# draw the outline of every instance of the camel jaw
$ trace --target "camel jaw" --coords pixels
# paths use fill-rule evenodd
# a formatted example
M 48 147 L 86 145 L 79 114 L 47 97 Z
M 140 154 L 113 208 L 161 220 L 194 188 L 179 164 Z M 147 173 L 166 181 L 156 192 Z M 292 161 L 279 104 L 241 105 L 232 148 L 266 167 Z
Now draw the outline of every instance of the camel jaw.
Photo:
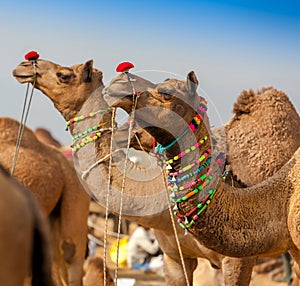
M 132 95 L 124 96 L 112 96 L 106 93 L 105 92 L 103 97 L 109 106 L 114 107 L 119 107 L 123 109 L 129 113 L 130 112 L 131 112 L 133 102 L 133 98 Z
M 13 75 L 19 83 L 23 84 L 24 83 L 32 83 L 34 80 L 34 76 L 32 75 L 33 76 L 27 75 Z

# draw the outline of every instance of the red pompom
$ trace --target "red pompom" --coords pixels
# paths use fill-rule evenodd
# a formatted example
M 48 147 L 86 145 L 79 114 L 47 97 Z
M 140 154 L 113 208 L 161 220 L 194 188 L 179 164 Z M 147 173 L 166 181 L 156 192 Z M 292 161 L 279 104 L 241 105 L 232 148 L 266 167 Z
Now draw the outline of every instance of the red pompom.
M 116 69 L 117 72 L 125 72 L 132 68 L 134 68 L 134 65 L 132 63 L 128 62 L 123 62 L 119 64 Z
M 25 56 L 25 60 L 37 60 L 39 58 L 39 54 L 35 51 L 32 51 L 28 52 Z

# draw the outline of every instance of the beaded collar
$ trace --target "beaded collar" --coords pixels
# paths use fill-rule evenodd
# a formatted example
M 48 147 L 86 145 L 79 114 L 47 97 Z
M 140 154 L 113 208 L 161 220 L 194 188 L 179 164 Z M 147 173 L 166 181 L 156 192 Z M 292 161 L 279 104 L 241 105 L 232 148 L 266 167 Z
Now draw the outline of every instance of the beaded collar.
M 184 156 L 198 148 L 206 142 L 210 138 L 207 136 L 201 139 L 192 146 L 165 162 L 167 178 L 167 189 L 171 192 L 169 201 L 175 204 L 173 210 L 179 224 L 185 231 L 187 235 L 188 230 L 195 222 L 211 201 L 216 191 L 220 178 L 214 178 L 213 169 L 211 166 L 208 171 L 192 181 L 185 183 L 181 183 L 186 180 L 196 175 L 206 168 L 212 162 L 211 149 L 207 148 L 204 152 L 198 159 L 191 163 L 174 172 L 170 172 L 173 169 L 171 165 Z M 164 147 L 160 145 L 155 150 L 156 153 L 162 154 L 162 152 L 174 145 L 179 140 L 190 130 L 194 132 L 203 120 L 207 110 L 207 102 L 201 97 L 197 112 L 189 126 L 180 136 L 167 146 Z M 180 203 L 186 201 L 190 198 L 199 193 L 199 192 L 203 192 L 202 199 L 197 204 L 197 205 L 187 212 L 183 214 L 179 212 L 178 205 Z M 222 156 L 213 162 L 220 166 L 224 163 L 226 156 Z M 193 190 L 182 196 L 178 196 L 178 191 L 182 191 L 190 188 L 194 186 Z M 181 186 L 176 185 L 181 184 Z
M 71 120 L 66 121 L 66 125 L 67 127 L 74 123 L 79 122 L 77 121 L 81 121 L 88 118 L 94 117 L 95 115 L 103 113 L 107 111 L 112 111 L 112 109 L 113 108 L 109 107 L 105 110 L 101 109 L 94 112 L 91 112 L 87 114 L 75 117 L 70 119 Z
M 171 147 L 187 134 L 188 131 L 191 130 L 193 132 L 197 129 L 200 123 L 202 122 L 207 110 L 207 104 L 206 100 L 202 97 L 200 97 L 200 104 L 199 102 L 197 113 L 196 113 L 188 127 L 184 130 L 182 134 L 180 135 L 173 141 L 169 144 L 167 146 L 163 146 L 160 144 L 158 144 L 155 148 L 155 153 L 161 155 L 163 154 L 163 152 Z
M 180 183 L 184 180 L 198 173 L 206 167 L 212 162 L 212 157 L 205 156 L 205 160 L 206 159 L 204 163 L 190 173 L 180 178 L 175 176 L 177 172 L 171 173 L 169 169 L 166 168 L 166 172 L 168 176 L 168 180 L 167 187 L 170 192 L 171 190 L 170 201 L 175 204 L 173 210 L 175 215 L 178 219 L 177 221 L 181 227 L 185 230 L 185 234 L 187 234 L 188 229 L 192 226 L 199 217 L 201 213 L 205 210 L 211 201 L 216 191 L 220 178 L 214 178 L 213 176 L 212 167 L 204 174 L 195 180 L 178 187 L 176 183 Z M 187 212 L 183 214 L 179 212 L 178 204 L 187 200 L 200 192 L 204 192 L 206 187 L 208 189 L 207 194 L 199 201 L 197 205 Z M 219 167 L 223 166 L 226 159 L 226 155 L 222 153 L 215 161 L 215 162 Z M 178 191 L 181 191 L 200 184 L 188 193 L 180 197 L 177 196 Z
M 89 143 L 94 141 L 101 137 L 102 134 L 107 131 L 111 133 L 111 128 L 102 128 L 109 122 L 102 122 L 104 123 L 99 123 L 99 124 L 89 128 L 86 130 L 77 134 L 72 137 L 72 142 L 71 148 L 73 152 L 77 152 L 79 149 L 83 147 Z M 87 114 L 78 116 L 70 119 L 71 120 L 65 122 L 67 127 L 77 122 L 93 117 L 98 114 L 101 114 L 107 111 L 112 111 L 112 107 L 108 107 L 106 110 L 100 109 L 94 112 L 91 112 Z

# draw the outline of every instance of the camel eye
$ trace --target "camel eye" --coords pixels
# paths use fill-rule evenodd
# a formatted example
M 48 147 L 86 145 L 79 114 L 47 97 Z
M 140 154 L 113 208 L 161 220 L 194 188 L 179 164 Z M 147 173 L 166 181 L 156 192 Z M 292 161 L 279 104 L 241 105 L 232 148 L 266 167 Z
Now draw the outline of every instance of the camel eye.
M 74 76 L 69 74 L 67 75 L 63 74 L 60 72 L 58 72 L 57 74 L 57 78 L 58 77 L 60 82 L 64 83 L 68 83 L 71 79 L 71 78 Z
M 163 92 L 165 93 L 161 93 L 165 101 L 166 100 L 171 100 L 173 96 L 171 94 L 167 93 Z

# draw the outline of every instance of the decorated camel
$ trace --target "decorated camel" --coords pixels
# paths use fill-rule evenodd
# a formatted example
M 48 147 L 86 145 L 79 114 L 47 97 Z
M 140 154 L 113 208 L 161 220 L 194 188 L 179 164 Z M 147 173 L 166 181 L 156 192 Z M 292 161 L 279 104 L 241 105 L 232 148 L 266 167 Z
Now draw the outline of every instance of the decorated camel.
M 87 221 L 89 210 L 90 198 L 80 183 L 75 170 L 61 153 L 55 149 L 47 146 L 39 141 L 34 134 L 29 128 L 25 127 L 14 171 L 14 177 L 21 183 L 34 195 L 41 206 L 44 212 L 49 218 L 51 226 L 55 265 L 53 269 L 59 268 L 60 274 L 54 273 L 55 277 L 60 277 L 61 282 L 57 280 L 58 286 L 62 283 L 66 283 L 73 286 L 82 285 L 83 265 L 86 251 L 87 237 Z M 13 159 L 16 149 L 16 144 L 19 127 L 19 122 L 11 118 L 0 118 L 0 140 L 1 144 L 0 161 L 6 170 L 10 171 L 12 167 Z
M 94 125 L 101 123 L 109 122 L 110 116 L 107 105 L 101 100 L 101 89 L 102 77 L 101 73 L 93 68 L 91 60 L 85 64 L 66 68 L 44 60 L 38 60 L 36 67 L 39 77 L 37 77 L 36 87 L 49 97 L 67 121 L 70 131 L 74 136 Z M 168 204 L 165 194 L 164 181 L 159 168 L 155 170 L 146 170 L 138 167 L 128 162 L 124 193 L 123 212 L 127 218 L 154 228 L 161 233 L 161 246 L 165 253 L 166 259 L 166 280 L 173 285 L 183 285 L 185 282 L 170 217 L 167 210 Z M 105 206 L 105 192 L 101 193 L 99 186 L 106 186 L 109 180 L 108 175 L 112 175 L 112 200 L 116 203 L 110 206 L 116 213 L 119 209 L 120 195 L 121 183 L 123 175 L 122 170 L 124 155 L 117 153 L 119 158 L 115 156 L 110 172 L 108 161 L 101 160 L 103 164 L 98 163 L 90 168 L 91 164 L 96 162 L 100 158 L 108 158 L 111 137 L 108 129 L 102 135 L 89 143 L 78 148 L 74 153 L 75 158 L 78 164 L 78 171 L 82 176 L 90 192 L 97 194 L 98 202 Z M 196 258 L 200 256 L 209 259 L 212 264 L 223 269 L 226 285 L 248 285 L 250 279 L 252 266 L 255 260 L 229 258 L 207 249 L 203 246 L 189 234 L 185 236 L 180 230 L 180 226 L 176 225 L 179 235 L 179 240 L 182 244 L 184 259 L 186 264 L 187 274 L 190 284 L 193 271 L 196 266 Z M 15 69 L 13 74 L 20 83 L 33 82 L 34 76 L 34 68 L 30 62 L 23 62 Z M 83 120 L 79 120 L 83 114 L 90 114 L 92 110 L 102 110 L 103 113 L 93 114 Z M 134 178 L 149 178 L 143 182 Z M 101 87 L 92 94 L 93 88 Z M 67 84 L 70 91 L 66 93 Z M 241 267 L 239 271 L 236 265 Z M 87 83 L 90 83 L 91 89 Z
M 49 237 L 50 233 L 49 227 L 46 219 L 33 195 L 18 182 L 10 176 L 10 175 L 0 164 L 0 183 L 1 187 L 0 192 L 0 232 L 1 236 L 0 247 L 0 259 L 1 263 L 0 274 L 0 285 L 7 285 L 16 286 L 23 285 L 27 281 L 31 281 L 31 285 L 37 286 L 40 285 L 50 286 L 54 285 L 51 276 L 51 269 L 52 255 L 50 241 Z
M 189 72 L 186 82 L 171 79 L 159 84 L 153 89 L 149 89 L 139 94 L 136 100 L 135 120 L 140 126 L 145 128 L 161 145 L 160 149 L 164 151 L 164 161 L 169 193 L 174 212 L 180 226 L 187 232 L 191 234 L 206 247 L 224 255 L 235 257 L 263 257 L 280 253 L 289 252 L 295 260 L 295 273 L 300 276 L 299 266 L 300 260 L 299 222 L 300 186 L 300 147 L 293 156 L 275 175 L 259 184 L 248 188 L 236 188 L 224 181 L 220 176 L 221 170 L 216 156 L 213 152 L 211 141 L 211 134 L 208 118 L 206 114 L 207 104 L 205 100 L 197 95 L 198 81 L 194 72 Z M 117 98 L 114 104 L 127 110 L 132 107 L 135 98 L 131 96 L 124 99 Z M 187 170 L 198 170 L 187 175 Z M 210 157 L 211 161 L 203 165 Z M 200 168 L 201 163 L 204 168 Z

